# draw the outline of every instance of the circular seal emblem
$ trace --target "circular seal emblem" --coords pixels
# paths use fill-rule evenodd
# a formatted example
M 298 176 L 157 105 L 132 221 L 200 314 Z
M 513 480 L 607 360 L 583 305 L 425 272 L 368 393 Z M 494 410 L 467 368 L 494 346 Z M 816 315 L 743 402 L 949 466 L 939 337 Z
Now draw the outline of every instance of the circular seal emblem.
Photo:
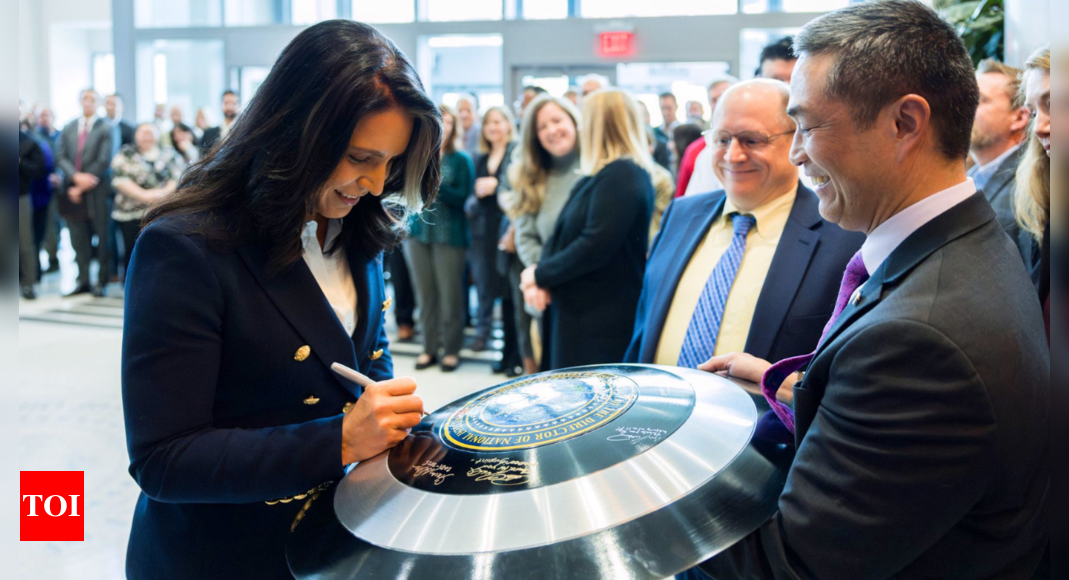
M 469 401 L 450 415 L 441 425 L 440 438 L 452 447 L 483 452 L 494 452 L 534 448 L 560 442 L 601 427 L 618 417 L 634 404 L 638 397 L 639 389 L 633 381 L 620 375 L 601 372 L 571 372 L 545 377 L 534 377 L 494 389 Z

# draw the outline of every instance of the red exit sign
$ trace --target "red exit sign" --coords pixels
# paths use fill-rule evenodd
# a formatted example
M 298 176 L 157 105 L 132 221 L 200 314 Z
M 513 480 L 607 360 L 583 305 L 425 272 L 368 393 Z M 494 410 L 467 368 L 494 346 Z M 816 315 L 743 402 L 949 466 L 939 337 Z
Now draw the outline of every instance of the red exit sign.
M 600 54 L 603 56 L 616 56 L 629 55 L 633 53 L 633 44 L 634 36 L 632 32 L 628 31 L 610 31 L 600 33 Z

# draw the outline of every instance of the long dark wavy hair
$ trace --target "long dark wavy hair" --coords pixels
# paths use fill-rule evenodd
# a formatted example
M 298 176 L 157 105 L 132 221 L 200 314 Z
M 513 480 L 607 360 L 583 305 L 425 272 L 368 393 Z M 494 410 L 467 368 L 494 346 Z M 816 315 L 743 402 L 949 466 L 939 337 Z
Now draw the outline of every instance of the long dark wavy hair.
M 182 176 L 177 192 L 150 208 L 145 217 L 145 226 L 166 216 L 189 216 L 194 232 L 205 236 L 214 248 L 229 249 L 248 243 L 265 243 L 268 248 L 268 270 L 276 273 L 302 258 L 301 234 L 308 215 L 312 215 L 321 190 L 344 156 L 358 121 L 367 114 L 397 106 L 413 117 L 413 132 L 406 151 L 394 160 L 381 197 L 366 195 L 345 219 L 340 241 L 343 248 L 358 246 L 372 256 L 395 245 L 402 237 L 405 214 L 432 203 L 440 181 L 439 147 L 442 136 L 441 116 L 432 100 L 427 96 L 413 66 L 398 48 L 373 27 L 352 21 L 332 20 L 305 29 L 285 48 L 270 73 L 224 140 Z

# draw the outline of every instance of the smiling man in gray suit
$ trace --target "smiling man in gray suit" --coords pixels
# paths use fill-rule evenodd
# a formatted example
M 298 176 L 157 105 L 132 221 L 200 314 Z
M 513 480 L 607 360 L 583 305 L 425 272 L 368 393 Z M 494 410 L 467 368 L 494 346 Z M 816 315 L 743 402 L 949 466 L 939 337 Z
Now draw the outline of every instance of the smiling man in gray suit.
M 92 89 L 81 92 L 82 115 L 64 128 L 59 140 L 56 163 L 63 176 L 63 183 L 58 194 L 58 210 L 67 223 L 79 271 L 75 290 L 69 296 L 92 292 L 98 296 L 102 295 L 110 277 L 110 245 L 106 239 L 110 217 L 110 197 L 113 193 L 107 178 L 112 158 L 113 125 L 97 114 L 101 97 Z M 90 265 L 92 254 L 92 237 L 95 233 L 98 238 L 97 258 L 99 265 L 97 283 L 90 287 Z
M 979 93 L 970 58 L 956 31 L 930 8 L 912 0 L 876 0 L 824 15 L 808 24 L 794 41 L 800 58 L 792 79 L 789 114 L 799 123 L 791 156 L 816 181 L 821 216 L 847 230 L 865 232 L 868 238 L 847 267 L 833 316 L 815 353 L 771 364 L 745 355 L 718 356 L 701 367 L 760 382 L 785 431 L 793 431 L 797 452 L 774 517 L 757 531 L 700 568 L 715 579 L 887 579 L 891 578 L 1028 579 L 1035 571 L 1049 537 L 1050 484 L 1049 355 L 1041 310 L 1026 270 L 987 200 L 966 176 L 965 163 Z M 774 399 L 775 389 L 794 382 L 794 411 Z M 799 383 L 795 372 L 807 370 Z

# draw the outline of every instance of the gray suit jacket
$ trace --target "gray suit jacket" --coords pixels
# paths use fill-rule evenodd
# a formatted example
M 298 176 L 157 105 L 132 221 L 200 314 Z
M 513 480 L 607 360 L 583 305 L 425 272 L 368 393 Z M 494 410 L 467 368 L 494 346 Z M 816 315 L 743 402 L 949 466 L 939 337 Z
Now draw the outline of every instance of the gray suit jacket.
M 65 193 L 72 184 L 72 177 L 76 173 L 75 164 L 79 138 L 78 120 L 73 121 L 64 128 L 60 136 L 58 150 L 56 156 L 56 166 L 62 173 L 64 181 L 60 194 L 57 196 L 59 212 L 66 218 L 87 219 L 86 198 L 93 195 L 106 194 L 111 191 L 106 178 L 112 159 L 113 126 L 104 118 L 98 118 L 88 135 L 83 149 L 81 171 L 96 176 L 101 182 L 94 190 L 88 191 L 79 204 L 74 204 Z
M 797 454 L 774 519 L 720 556 L 701 566 L 716 578 L 837 579 L 876 580 L 890 578 L 1023 579 L 1031 577 L 1048 542 L 1050 428 L 1049 423 L 1049 353 L 1040 308 L 1026 272 L 988 203 L 979 193 L 919 229 L 896 250 L 863 287 L 859 303 L 848 306 L 826 338 L 795 393 Z
M 1015 209 L 1016 174 L 1026 143 L 1019 148 L 1002 161 L 996 171 L 982 189 L 985 196 L 995 211 L 999 223 L 1014 242 L 1027 265 L 1031 267 L 1034 260 L 1034 240 L 1027 232 L 1023 232 L 1016 219 Z M 975 166 L 970 172 L 970 177 L 975 174 L 977 168 Z

